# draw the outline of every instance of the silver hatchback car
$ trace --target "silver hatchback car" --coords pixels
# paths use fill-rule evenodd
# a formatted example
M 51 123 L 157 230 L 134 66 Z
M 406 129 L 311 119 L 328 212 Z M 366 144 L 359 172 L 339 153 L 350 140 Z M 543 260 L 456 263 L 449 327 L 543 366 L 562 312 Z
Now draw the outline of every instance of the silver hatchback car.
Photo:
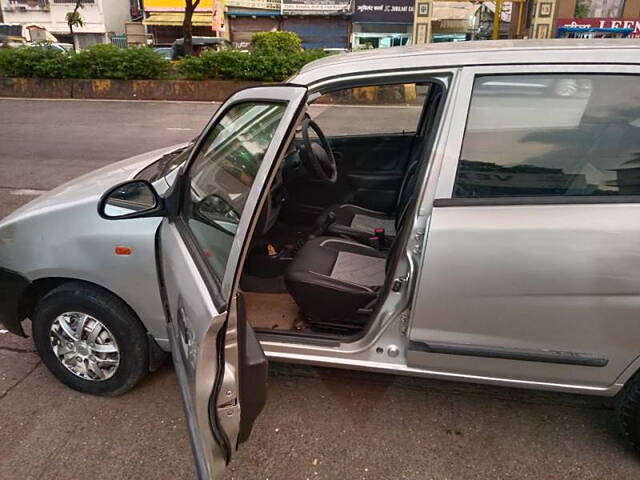
M 237 444 L 247 438 L 265 400 L 266 357 L 280 361 L 614 397 L 622 432 L 640 450 L 640 131 L 640 44 L 633 40 L 576 41 L 487 42 L 396 48 L 335 56 L 309 64 L 287 84 L 250 88 L 234 94 L 221 106 L 196 140 L 117 163 L 60 187 L 25 206 L 0 222 L 0 320 L 12 332 L 23 335 L 22 320 L 31 318 L 34 341 L 46 365 L 64 383 L 85 393 L 118 394 L 130 389 L 171 351 L 183 394 L 199 473 L 203 478 L 223 471 Z

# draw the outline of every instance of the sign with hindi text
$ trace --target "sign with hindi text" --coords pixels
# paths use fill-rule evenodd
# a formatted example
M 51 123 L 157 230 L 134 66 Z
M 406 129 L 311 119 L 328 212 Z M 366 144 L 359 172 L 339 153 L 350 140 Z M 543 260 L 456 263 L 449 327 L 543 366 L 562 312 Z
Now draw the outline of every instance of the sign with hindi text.
M 558 20 L 557 27 L 582 28 L 609 28 L 623 29 L 630 28 L 634 30 L 628 38 L 640 38 L 640 18 L 631 19 L 613 18 L 564 18 Z
M 409 24 L 413 23 L 414 9 L 414 0 L 356 0 L 353 18 L 353 22 L 388 23 L 398 23 Z

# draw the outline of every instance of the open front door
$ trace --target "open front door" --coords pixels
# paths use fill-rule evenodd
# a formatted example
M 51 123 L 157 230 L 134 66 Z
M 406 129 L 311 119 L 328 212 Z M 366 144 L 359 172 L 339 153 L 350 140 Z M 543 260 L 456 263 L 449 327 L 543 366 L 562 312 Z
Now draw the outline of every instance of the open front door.
M 166 204 L 175 211 L 160 226 L 157 239 L 158 268 L 166 311 L 173 358 L 183 398 L 199 479 L 220 478 L 238 444 L 248 438 L 253 422 L 264 406 L 266 383 L 266 359 L 249 325 L 245 322 L 241 295 L 236 288 L 246 249 L 245 243 L 250 237 L 260 209 L 269 196 L 270 180 L 284 149 L 294 134 L 294 127 L 304 111 L 306 87 L 284 85 L 246 89 L 234 95 L 220 108 L 199 139 L 193 152 Z

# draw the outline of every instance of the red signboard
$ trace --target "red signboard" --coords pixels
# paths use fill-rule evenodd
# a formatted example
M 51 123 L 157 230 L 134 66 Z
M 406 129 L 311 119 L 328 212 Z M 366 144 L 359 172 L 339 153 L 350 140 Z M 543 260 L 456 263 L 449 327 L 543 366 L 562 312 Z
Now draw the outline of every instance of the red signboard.
M 582 28 L 614 28 L 618 29 L 629 28 L 633 28 L 633 33 L 628 37 L 640 38 L 640 18 L 629 19 L 615 18 L 566 18 L 558 20 L 557 25 L 559 27 Z

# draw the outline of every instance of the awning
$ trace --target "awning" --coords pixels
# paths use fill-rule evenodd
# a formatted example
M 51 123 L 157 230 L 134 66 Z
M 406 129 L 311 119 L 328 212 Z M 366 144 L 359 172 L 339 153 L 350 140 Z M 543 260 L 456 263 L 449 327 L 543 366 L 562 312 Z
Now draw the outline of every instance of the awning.
M 152 12 L 147 19 L 143 20 L 143 24 L 153 26 L 180 26 L 183 24 L 184 16 L 183 12 L 158 12 L 156 13 Z M 207 27 L 212 25 L 212 13 L 203 13 L 195 12 L 192 17 L 192 26 L 203 26 Z
M 227 15 L 231 17 L 269 17 L 280 16 L 281 12 L 278 10 L 227 10 Z

